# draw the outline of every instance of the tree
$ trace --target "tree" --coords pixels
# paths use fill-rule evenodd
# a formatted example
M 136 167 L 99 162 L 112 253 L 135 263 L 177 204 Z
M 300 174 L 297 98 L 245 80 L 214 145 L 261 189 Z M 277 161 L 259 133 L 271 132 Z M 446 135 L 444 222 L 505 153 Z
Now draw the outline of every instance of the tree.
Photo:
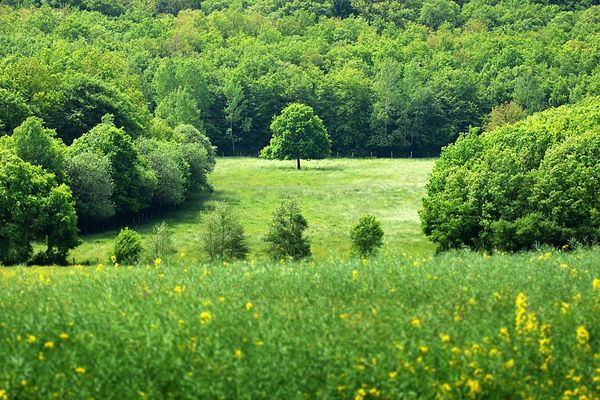
M 359 220 L 350 230 L 350 237 L 352 244 L 352 249 L 358 254 L 363 257 L 373 254 L 383 245 L 383 241 L 382 241 L 384 234 L 381 224 L 375 216 L 371 215 L 365 215 L 359 219 Z
M 168 95 L 159 103 L 155 112 L 157 116 L 166 121 L 170 127 L 174 128 L 181 124 L 189 124 L 200 130 L 204 129 L 199 108 L 195 100 L 191 94 L 187 89 L 178 89 Z
M 122 229 L 116 238 L 115 241 L 113 250 L 116 262 L 123 264 L 132 265 L 137 263 L 140 259 L 143 249 L 141 235 L 135 231 L 127 228 Z
M 189 187 L 191 191 L 203 189 L 210 189 L 208 182 L 208 174 L 213 171 L 216 163 L 216 150 L 207 137 L 194 127 L 190 125 L 180 125 L 175 130 L 175 135 L 179 144 L 180 150 L 189 166 Z
M 179 146 L 174 142 L 162 141 L 144 138 L 137 141 L 136 145 L 141 154 L 145 157 L 157 181 L 153 197 L 153 203 L 159 206 L 175 206 L 184 202 L 188 193 L 189 183 L 190 168 Z
M 31 110 L 23 98 L 20 94 L 0 87 L 0 136 L 4 134 L 9 134 L 27 118 L 31 114 Z
M 507 102 L 494 107 L 488 117 L 485 127 L 485 131 L 491 131 L 497 128 L 508 124 L 512 124 L 524 119 L 527 115 L 525 111 L 515 102 Z
M 46 243 L 47 247 L 45 254 L 39 258 L 52 263 L 65 263 L 68 251 L 79 244 L 77 232 L 77 219 L 70 189 L 63 184 L 58 185 L 53 175 L 46 172 L 40 167 L 31 165 L 5 149 L 0 149 L 0 203 L 0 217 L 2 221 L 0 228 L 0 264 L 9 265 L 27 262 L 33 253 L 32 242 L 36 241 Z
M 150 205 L 157 182 L 155 174 L 150 170 L 129 136 L 125 134 L 124 130 L 116 127 L 111 116 L 107 115 L 103 118 L 101 123 L 75 141 L 71 147 L 72 154 L 77 154 L 88 152 L 92 152 L 109 158 L 111 167 L 111 175 L 114 181 L 113 199 L 117 214 L 127 214 L 136 213 Z
M 78 218 L 82 227 L 87 227 L 107 219 L 115 215 L 115 205 L 113 201 L 113 193 L 115 186 L 109 157 L 92 152 L 85 152 L 73 155 L 66 161 L 66 173 L 75 201 Z
M 331 141 L 323 123 L 321 119 L 316 115 L 311 107 L 299 103 L 295 103 L 286 107 L 279 116 L 275 117 L 271 125 L 271 130 L 273 134 L 270 145 L 262 150 L 261 156 L 266 158 L 284 160 L 297 159 L 297 169 L 300 170 L 300 159 L 321 159 L 331 155 Z
M 310 246 L 310 240 L 303 235 L 308 226 L 306 219 L 302 215 L 297 202 L 289 198 L 284 198 L 274 213 L 270 224 L 269 231 L 265 239 L 268 244 L 267 252 L 273 259 L 277 260 L 289 257 L 298 260 L 311 255 Z
M 233 209 L 225 203 L 221 202 L 216 204 L 214 210 L 206 214 L 202 218 L 202 228 L 200 236 L 201 249 L 209 256 L 212 261 L 223 261 L 239 259 L 244 259 L 248 253 L 249 249 L 246 240 L 243 227 Z
M 15 149 L 15 153 L 23 160 L 43 168 L 47 171 L 53 173 L 59 182 L 65 182 L 65 157 L 66 147 L 62 141 L 56 137 L 56 131 L 49 129 L 45 129 L 40 119 L 36 117 L 30 117 L 15 129 L 12 138 L 12 145 Z

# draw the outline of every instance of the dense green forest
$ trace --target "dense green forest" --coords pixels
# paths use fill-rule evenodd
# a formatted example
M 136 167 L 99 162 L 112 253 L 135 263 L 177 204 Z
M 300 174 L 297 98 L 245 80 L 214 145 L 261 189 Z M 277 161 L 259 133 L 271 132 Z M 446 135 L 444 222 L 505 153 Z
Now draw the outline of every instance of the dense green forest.
M 9 133 L 31 114 L 39 117 L 68 144 L 95 126 L 109 112 L 129 136 L 165 137 L 180 123 L 190 124 L 206 133 L 221 154 L 256 155 L 269 143 L 271 119 L 291 102 L 310 105 L 323 120 L 333 142 L 333 155 L 432 156 L 471 126 L 485 126 L 493 109 L 501 117 L 515 118 L 600 94 L 600 10 L 595 1 L 434 0 L 382 1 L 360 0 L 178 0 L 136 0 L 117 2 L 102 0 L 1 1 L 0 15 L 0 132 Z

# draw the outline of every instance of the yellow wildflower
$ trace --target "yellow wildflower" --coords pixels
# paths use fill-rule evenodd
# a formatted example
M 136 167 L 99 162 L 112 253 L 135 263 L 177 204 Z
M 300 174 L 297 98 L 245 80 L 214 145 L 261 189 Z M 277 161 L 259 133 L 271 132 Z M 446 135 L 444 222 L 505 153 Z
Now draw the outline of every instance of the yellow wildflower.
M 154 263 L 155 267 L 159 267 L 161 265 L 162 261 L 160 258 L 156 258 L 154 261 Z
M 585 327 L 583 326 L 579 326 L 576 331 L 577 335 L 577 340 L 578 344 L 582 347 L 589 347 L 589 337 L 590 339 L 589 333 Z
M 69 339 L 69 335 L 68 334 L 63 332 L 58 335 L 59 338 L 63 340 L 67 340 Z
M 199 314 L 200 324 L 203 325 L 209 322 L 213 319 L 212 314 L 208 311 L 203 311 Z
M 475 398 L 481 391 L 481 386 L 479 382 L 480 381 L 468 379 L 466 385 L 468 387 L 469 391 L 469 395 L 471 398 Z
M 10 399 L 8 397 L 8 393 L 4 390 L 0 390 L 0 400 L 6 400 Z
M 242 357 L 242 353 L 241 349 L 236 349 L 234 352 L 234 356 L 236 359 L 240 359 Z
M 450 336 L 447 334 L 443 334 L 443 333 L 439 335 L 442 342 L 442 343 L 446 343 L 450 342 Z
M 225 301 L 225 297 L 223 296 L 219 296 L 219 302 L 224 303 Z
M 366 390 L 364 388 L 360 388 L 357 392 L 356 397 L 355 395 L 355 400 L 363 400 L 367 394 Z
M 27 341 L 28 339 L 28 343 L 32 344 L 36 342 L 37 340 L 37 338 L 33 335 L 29 335 Z
M 507 328 L 506 327 L 502 327 L 500 330 L 500 335 L 503 339 L 507 341 L 510 340 L 510 334 Z
M 422 325 L 422 321 L 418 318 L 417 317 L 413 317 L 410 322 L 412 326 L 416 328 L 420 328 Z
M 352 281 L 355 282 L 358 280 L 359 276 L 359 272 L 357 270 L 353 270 L 352 273 Z
M 427 353 L 429 349 L 427 346 L 422 345 L 422 346 L 419 347 L 419 351 L 422 353 Z
M 594 280 L 593 278 L 592 286 L 594 290 L 600 290 L 600 279 L 596 278 Z
M 396 379 L 398 375 L 397 371 L 390 371 L 388 375 L 390 379 L 394 380 Z
M 43 352 L 39 352 L 38 355 L 38 360 L 41 361 L 45 361 L 46 357 L 45 359 L 45 354 Z
M 174 290 L 175 294 L 179 294 L 183 293 L 184 289 L 181 285 L 177 285 Z
M 468 300 L 468 304 L 471 305 L 475 305 L 477 302 L 475 298 L 471 298 Z
M 50 349 L 54 348 L 54 343 L 52 341 L 48 341 L 44 343 L 44 348 Z
M 372 396 L 375 397 L 379 397 L 381 393 L 379 389 L 375 388 L 371 388 L 368 393 Z
M 82 367 L 78 367 L 74 369 L 75 372 L 80 375 L 84 375 L 86 373 L 86 369 Z
M 246 310 L 249 311 L 253 308 L 253 304 L 251 302 L 247 302 L 245 306 Z
M 442 391 L 446 392 L 450 392 L 452 389 L 451 385 L 447 383 L 443 383 L 441 386 Z
M 506 369 L 510 369 L 514 367 L 514 361 L 515 360 L 511 359 L 507 361 L 504 365 Z
M 497 347 L 493 347 L 491 350 L 490 348 L 489 355 L 493 357 L 493 356 L 497 356 L 501 354 Z

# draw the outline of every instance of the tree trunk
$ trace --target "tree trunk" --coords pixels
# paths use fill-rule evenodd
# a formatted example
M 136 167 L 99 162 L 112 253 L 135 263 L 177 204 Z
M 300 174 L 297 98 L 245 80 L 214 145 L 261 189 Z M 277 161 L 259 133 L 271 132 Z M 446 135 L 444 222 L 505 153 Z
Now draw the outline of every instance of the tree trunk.
M 300 170 L 301 169 L 300 160 L 298 157 L 297 162 L 297 170 Z

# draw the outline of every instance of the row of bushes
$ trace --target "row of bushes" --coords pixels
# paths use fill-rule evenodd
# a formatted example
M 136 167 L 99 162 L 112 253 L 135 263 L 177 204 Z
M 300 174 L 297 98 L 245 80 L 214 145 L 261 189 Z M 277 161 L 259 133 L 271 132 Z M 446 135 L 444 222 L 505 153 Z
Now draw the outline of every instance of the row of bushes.
M 213 211 L 202 216 L 201 250 L 213 261 L 226 261 L 246 258 L 249 251 L 243 227 L 233 209 L 224 202 L 216 205 Z M 288 259 L 300 260 L 311 255 L 310 240 L 304 233 L 308 224 L 295 200 L 285 198 L 274 213 L 268 232 L 264 239 L 267 244 L 267 254 L 275 260 Z M 378 219 L 371 215 L 364 215 L 350 230 L 350 237 L 353 251 L 362 257 L 375 254 L 382 245 L 384 232 Z M 116 238 L 113 253 L 113 262 L 128 264 L 135 264 L 139 262 L 144 252 L 141 235 L 128 228 L 123 228 Z M 171 240 L 166 225 L 162 223 L 154 227 L 149 246 L 146 251 L 150 260 L 162 258 L 172 252 Z
M 134 139 L 122 128 L 117 127 L 111 115 L 105 115 L 99 124 L 66 147 L 54 130 L 45 128 L 42 120 L 32 116 L 15 128 L 12 135 L 0 137 L 0 150 L 3 162 L 0 166 L 0 213 L 3 225 L 0 229 L 0 264 L 9 265 L 31 261 L 37 264 L 65 263 L 67 252 L 79 243 L 78 228 L 86 229 L 96 226 L 113 217 L 133 216 L 148 208 L 172 207 L 182 203 L 192 192 L 208 188 L 207 174 L 213 170 L 215 163 L 215 150 L 206 136 L 191 125 L 180 125 L 174 129 L 166 127 L 160 130 L 155 129 L 147 136 Z M 33 257 L 33 241 L 47 244 L 47 250 Z
M 571 243 L 599 243 L 600 237 L 600 97 L 593 97 L 576 105 L 561 107 L 537 114 L 522 122 L 502 127 L 484 134 L 474 131 L 462 136 L 458 141 L 444 150 L 431 175 L 421 213 L 424 232 L 443 250 L 460 247 L 490 250 L 496 249 L 514 251 L 532 248 L 541 243 L 557 247 L 567 246 Z

